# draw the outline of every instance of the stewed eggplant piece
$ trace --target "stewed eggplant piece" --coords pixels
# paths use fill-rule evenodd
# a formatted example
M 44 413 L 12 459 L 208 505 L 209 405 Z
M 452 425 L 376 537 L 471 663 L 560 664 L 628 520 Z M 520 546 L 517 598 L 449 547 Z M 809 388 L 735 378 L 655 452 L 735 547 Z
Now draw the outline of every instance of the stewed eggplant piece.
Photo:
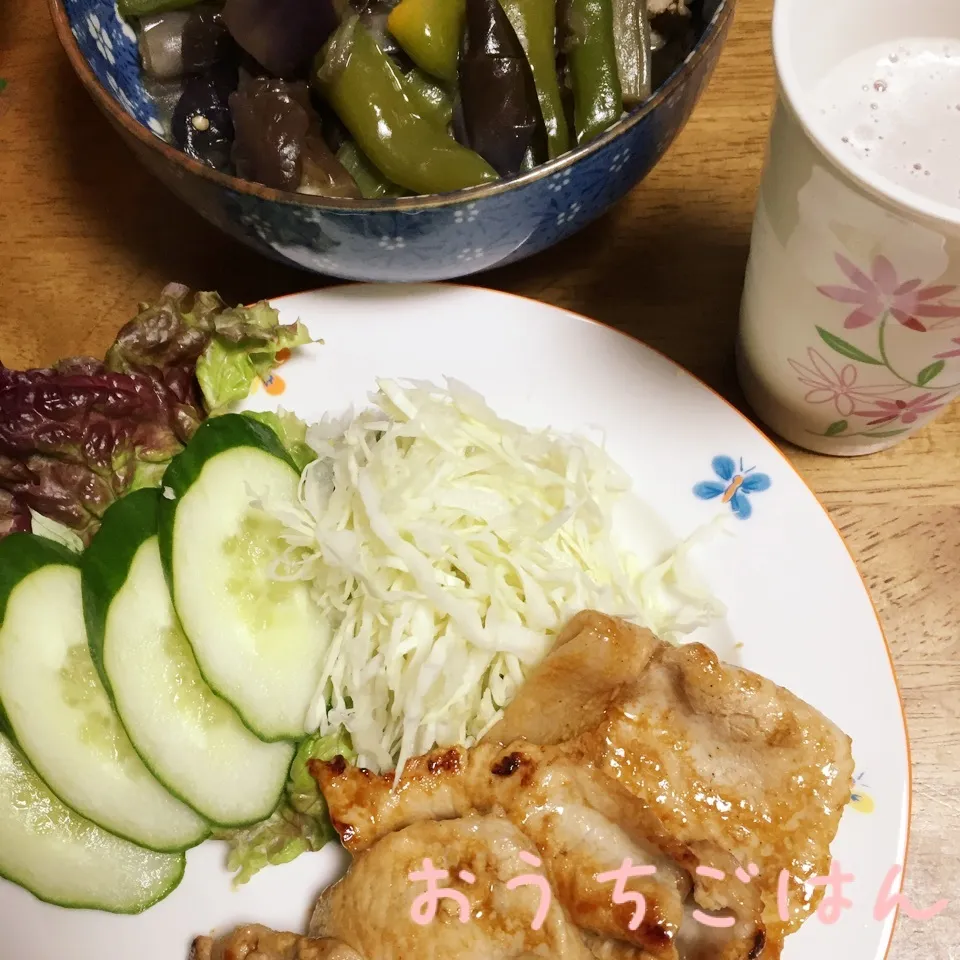
M 238 70 L 234 64 L 217 65 L 203 75 L 188 77 L 172 117 L 172 133 L 175 143 L 188 155 L 220 171 L 230 171 L 234 127 L 229 104 L 230 95 L 238 85 Z
M 140 22 L 139 46 L 142 65 L 147 76 L 159 80 L 172 80 L 183 76 L 185 72 L 182 53 L 183 32 L 190 15 L 190 11 L 172 11 L 146 16 Z
M 139 47 L 144 70 L 147 76 L 160 81 L 175 80 L 187 74 L 202 73 L 211 67 L 232 57 L 236 52 L 219 8 L 204 4 L 188 9 L 155 14 L 142 18 L 140 22 Z
M 517 34 L 530 65 L 537 91 L 548 144 L 548 154 L 551 159 L 568 151 L 571 145 L 557 66 L 557 0 L 499 0 Z M 646 0 L 634 0 L 642 4 Z
M 689 9 L 683 4 L 669 5 L 659 13 L 653 13 L 665 6 L 667 0 L 652 0 L 650 4 L 651 16 L 651 50 L 652 84 L 655 89 L 663 84 L 683 61 L 693 48 L 696 42 L 696 31 L 693 18 Z
M 237 176 L 278 189 L 296 190 L 301 180 L 303 148 L 310 122 L 308 95 L 305 84 L 263 77 L 243 77 L 237 91 L 230 96 L 230 105 L 235 131 L 233 158 Z
M 339 23 L 342 4 L 337 0 L 226 0 L 223 12 L 224 20 L 230 33 L 242 48 L 273 75 L 278 77 L 291 78 L 308 65 Z
M 246 76 L 229 99 L 235 128 L 233 159 L 237 176 L 278 189 L 297 190 L 323 196 L 359 197 L 360 193 L 355 183 L 324 142 L 311 107 L 308 89 L 305 83 L 270 78 Z
M 520 171 L 529 150 L 536 164 L 546 160 L 546 139 L 541 110 L 532 71 L 518 36 L 499 0 L 467 0 L 465 22 L 459 62 L 459 84 L 465 133 L 470 147 L 483 157 L 502 177 L 512 176 Z
M 298 189 L 300 193 L 335 198 L 347 198 L 358 199 L 363 195 L 357 181 L 347 167 L 326 143 L 318 125 L 312 125 L 304 142 L 302 166 L 303 170 L 301 179 Z

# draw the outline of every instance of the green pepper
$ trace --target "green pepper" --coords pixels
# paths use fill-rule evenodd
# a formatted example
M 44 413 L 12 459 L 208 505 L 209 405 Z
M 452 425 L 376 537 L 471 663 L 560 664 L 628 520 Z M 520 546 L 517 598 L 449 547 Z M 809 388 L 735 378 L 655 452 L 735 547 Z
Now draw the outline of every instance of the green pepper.
M 502 5 L 521 42 L 532 70 L 547 137 L 548 157 L 552 159 L 569 150 L 571 143 L 557 74 L 555 45 L 556 23 L 556 0 L 500 0 Z
M 618 74 L 614 36 L 612 0 L 566 0 L 564 11 L 565 41 L 564 45 L 574 97 L 574 119 L 578 144 L 584 144 L 600 135 L 621 117 L 623 110 L 622 92 Z
M 434 120 L 442 129 L 446 130 L 451 122 L 453 110 L 453 103 L 452 99 L 444 88 L 418 69 L 414 69 L 403 76 L 408 95 L 423 115 Z
M 618 70 L 624 103 L 633 106 L 647 99 L 651 93 L 651 77 L 652 49 L 650 23 L 647 7 L 647 0 L 613 0 L 613 21 Z
M 344 141 L 336 155 L 338 161 L 351 175 L 359 188 L 362 198 L 373 199 L 407 196 L 408 192 L 385 179 L 353 141 Z
M 202 0 L 117 0 L 118 11 L 122 17 L 129 18 L 144 17 L 153 14 L 187 8 L 195 5 Z
M 464 21 L 466 0 L 402 0 L 389 14 L 387 25 L 390 32 L 414 63 L 428 73 L 448 83 L 455 83 L 457 76 L 459 47 Z
M 362 151 L 389 180 L 418 194 L 444 193 L 495 181 L 498 174 L 480 155 L 458 143 L 434 122 L 417 111 L 398 69 L 355 16 L 344 21 L 321 52 L 319 69 L 315 63 L 314 82 L 319 92 L 333 108 Z

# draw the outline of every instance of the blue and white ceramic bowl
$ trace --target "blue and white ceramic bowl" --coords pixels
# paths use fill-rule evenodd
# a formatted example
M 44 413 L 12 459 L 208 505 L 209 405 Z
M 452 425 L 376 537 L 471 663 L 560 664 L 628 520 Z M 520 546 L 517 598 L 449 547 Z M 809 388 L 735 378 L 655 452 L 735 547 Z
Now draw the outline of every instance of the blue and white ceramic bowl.
M 327 275 L 362 281 L 433 281 L 463 276 L 528 257 L 566 238 L 603 213 L 654 167 L 683 127 L 713 71 L 732 18 L 734 0 L 704 0 L 711 15 L 695 49 L 651 100 L 595 141 L 514 179 L 445 195 L 374 201 L 333 200 L 279 191 L 222 174 L 192 160 L 162 138 L 162 128 L 142 84 L 135 33 L 118 15 L 114 0 L 49 0 L 54 23 L 71 63 L 98 105 L 147 167 L 187 203 L 226 232 L 267 255 Z

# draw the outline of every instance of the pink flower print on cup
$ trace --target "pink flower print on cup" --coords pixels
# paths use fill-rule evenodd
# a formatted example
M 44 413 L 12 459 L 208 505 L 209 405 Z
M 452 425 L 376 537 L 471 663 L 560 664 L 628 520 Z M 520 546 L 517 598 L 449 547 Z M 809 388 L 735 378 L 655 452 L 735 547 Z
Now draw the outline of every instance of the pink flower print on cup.
M 935 359 L 948 359 L 960 357 L 960 338 L 953 338 L 952 342 L 957 345 L 956 347 L 941 353 L 935 355 Z
M 957 289 L 954 285 L 923 286 L 923 280 L 916 278 L 901 282 L 892 263 L 884 256 L 875 256 L 869 276 L 839 252 L 835 257 L 837 264 L 853 286 L 827 285 L 816 288 L 822 295 L 839 302 L 855 306 L 843 323 L 846 329 L 863 327 L 877 321 L 888 314 L 906 328 L 919 332 L 925 332 L 927 327 L 920 319 L 950 319 L 960 317 L 960 306 L 936 302 Z
M 909 425 L 917 421 L 920 416 L 933 412 L 941 408 L 944 404 L 940 402 L 946 397 L 946 393 L 935 395 L 929 392 L 920 395 L 908 401 L 902 400 L 878 399 L 874 401 L 876 409 L 870 410 L 855 410 L 856 415 L 865 418 L 870 418 L 867 425 L 871 427 L 898 422 Z
M 789 358 L 788 363 L 797 374 L 799 381 L 810 389 L 804 398 L 807 402 L 815 404 L 832 403 L 840 415 L 846 417 L 852 415 L 858 402 L 871 402 L 873 397 L 884 396 L 906 389 L 903 384 L 877 385 L 858 385 L 858 369 L 850 362 L 837 369 L 817 350 L 810 346 L 808 353 L 809 366 Z

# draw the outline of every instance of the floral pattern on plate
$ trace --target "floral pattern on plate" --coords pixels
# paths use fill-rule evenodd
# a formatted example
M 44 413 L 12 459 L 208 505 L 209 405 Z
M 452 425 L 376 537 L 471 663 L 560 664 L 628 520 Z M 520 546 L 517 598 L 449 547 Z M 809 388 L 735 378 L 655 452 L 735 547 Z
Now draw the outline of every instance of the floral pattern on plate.
M 867 792 L 869 788 L 864 779 L 865 774 L 861 772 L 854 779 L 854 784 L 851 794 L 850 805 L 851 809 L 863 814 L 868 814 L 873 813 L 876 807 L 875 802 L 870 794 Z

